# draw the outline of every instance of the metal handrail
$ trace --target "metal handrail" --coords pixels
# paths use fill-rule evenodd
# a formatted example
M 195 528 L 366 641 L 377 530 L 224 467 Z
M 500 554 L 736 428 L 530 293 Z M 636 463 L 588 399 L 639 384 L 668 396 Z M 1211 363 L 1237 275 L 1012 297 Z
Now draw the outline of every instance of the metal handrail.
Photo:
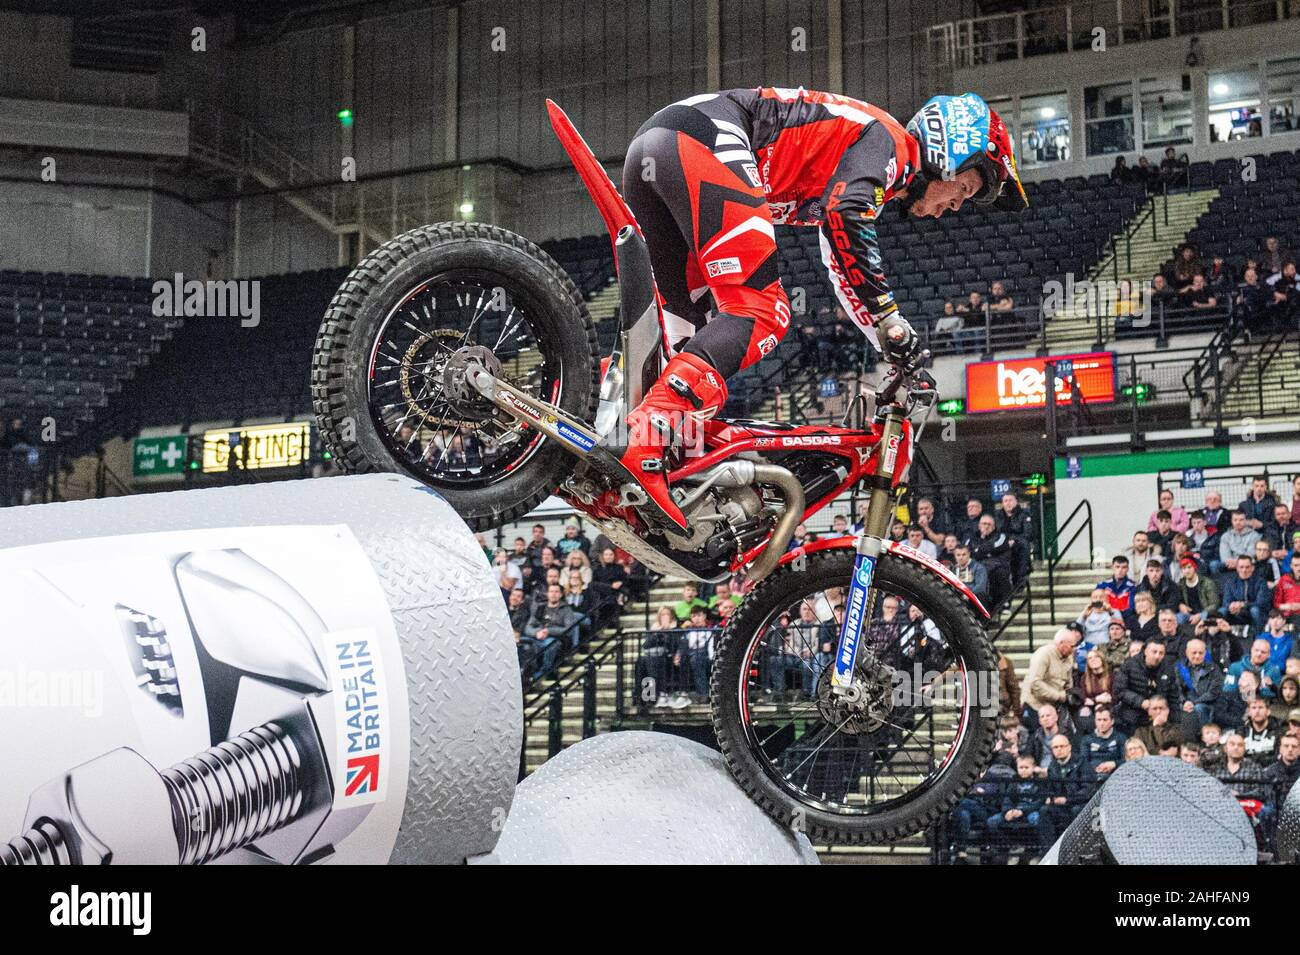
M 1088 537 L 1088 550 L 1090 562 L 1095 546 L 1092 509 L 1089 499 L 1083 498 L 1063 522 L 1058 523 L 1056 534 L 1052 542 L 1051 553 L 1045 555 L 1047 561 L 1048 581 L 1049 615 L 1051 620 L 1055 622 L 1055 571 L 1065 554 L 1086 529 Z M 1082 509 L 1086 516 L 1064 547 L 1058 546 L 1061 537 Z

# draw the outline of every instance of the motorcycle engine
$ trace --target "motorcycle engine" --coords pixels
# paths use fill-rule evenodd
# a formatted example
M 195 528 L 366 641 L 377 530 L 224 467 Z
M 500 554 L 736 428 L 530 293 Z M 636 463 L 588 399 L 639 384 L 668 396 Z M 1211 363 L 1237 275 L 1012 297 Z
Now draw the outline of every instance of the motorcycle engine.
M 771 529 L 770 515 L 765 514 L 762 497 L 753 486 L 730 488 L 714 488 L 707 492 L 686 515 L 690 532 L 686 534 L 666 532 L 667 539 L 676 549 L 700 553 L 712 559 L 728 558 L 753 546 L 762 540 Z

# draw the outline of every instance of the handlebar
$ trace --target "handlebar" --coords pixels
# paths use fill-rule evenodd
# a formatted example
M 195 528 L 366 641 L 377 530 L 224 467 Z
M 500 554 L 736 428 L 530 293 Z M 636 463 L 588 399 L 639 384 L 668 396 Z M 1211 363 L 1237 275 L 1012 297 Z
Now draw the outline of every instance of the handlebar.
M 897 363 L 891 363 L 884 379 L 885 384 L 877 393 L 877 405 L 882 406 L 895 403 L 897 394 L 901 387 L 906 383 L 909 397 L 917 393 L 934 392 L 936 387 L 935 379 L 919 366 L 930 357 L 930 352 L 926 350 L 919 355 L 916 363 L 910 367 Z

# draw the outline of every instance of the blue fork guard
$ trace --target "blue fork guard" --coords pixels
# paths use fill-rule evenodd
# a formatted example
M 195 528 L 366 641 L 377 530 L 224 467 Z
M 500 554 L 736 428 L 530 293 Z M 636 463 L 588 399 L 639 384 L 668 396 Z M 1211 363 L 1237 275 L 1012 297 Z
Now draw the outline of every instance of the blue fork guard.
M 856 558 L 843 624 L 836 651 L 833 685 L 850 685 L 853 680 L 854 669 L 859 652 L 862 632 L 867 622 L 865 616 L 877 558 L 859 553 Z

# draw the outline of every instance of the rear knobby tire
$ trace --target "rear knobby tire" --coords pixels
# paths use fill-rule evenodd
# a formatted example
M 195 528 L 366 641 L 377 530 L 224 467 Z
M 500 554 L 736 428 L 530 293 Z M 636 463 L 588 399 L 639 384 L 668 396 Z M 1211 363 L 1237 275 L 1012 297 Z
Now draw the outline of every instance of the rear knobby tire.
M 499 276 L 502 285 L 528 299 L 532 305 L 528 317 L 545 352 L 561 366 L 561 409 L 584 422 L 593 422 L 599 397 L 596 331 L 581 294 L 564 270 L 536 244 L 505 230 L 480 223 L 438 223 L 399 235 L 368 254 L 348 275 L 328 307 L 314 347 L 311 378 L 313 407 L 322 441 L 344 472 L 405 471 L 441 493 L 475 531 L 490 529 L 524 516 L 557 488 L 565 473 L 573 469 L 574 457 L 546 438 L 522 466 L 486 487 L 450 487 L 397 459 L 385 443 L 370 410 L 367 375 L 375 339 L 393 308 L 425 279 L 452 270 L 475 270 Z
M 967 709 L 972 722 L 949 766 L 930 787 L 919 792 L 914 799 L 871 815 L 846 815 L 799 803 L 794 794 L 778 786 L 752 751 L 742 724 L 740 696 L 741 669 L 756 631 L 775 612 L 803 596 L 828 587 L 849 585 L 857 551 L 848 547 L 810 555 L 802 571 L 788 564 L 758 584 L 746 597 L 729 622 L 716 649 L 711 679 L 711 703 L 715 733 L 727 766 L 742 789 L 777 822 L 805 833 L 814 844 L 868 844 L 899 840 L 945 817 L 987 768 L 996 736 L 996 715 L 981 715 L 979 699 L 971 697 Z M 879 560 L 875 579 L 882 592 L 914 596 L 975 671 L 996 676 L 996 655 L 981 622 L 963 596 L 921 567 L 887 553 Z

